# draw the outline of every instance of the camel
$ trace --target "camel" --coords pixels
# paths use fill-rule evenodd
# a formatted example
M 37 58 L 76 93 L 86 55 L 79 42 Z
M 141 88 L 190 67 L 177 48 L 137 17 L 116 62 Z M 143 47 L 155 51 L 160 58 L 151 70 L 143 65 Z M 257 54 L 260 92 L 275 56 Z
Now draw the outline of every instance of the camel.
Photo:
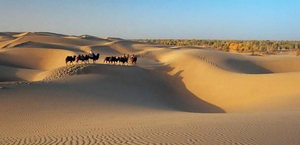
M 93 54 L 93 56 L 88 56 L 90 57 L 88 58 L 93 60 L 93 64 L 94 63 L 99 59 L 100 55 L 98 52 L 97 55 Z
M 76 58 L 76 61 L 77 65 L 80 59 L 81 61 L 82 62 L 80 63 L 85 62 L 85 58 L 84 55 L 80 55 L 80 53 Z
M 72 58 L 72 56 L 67 56 L 65 60 L 67 66 L 68 62 L 70 62 L 70 65 L 72 65 L 76 58 L 75 54 Z
M 137 60 L 137 56 L 133 55 L 130 57 L 130 61 L 132 65 L 136 65 Z
M 109 63 L 110 57 L 105 57 L 104 61 L 102 62 L 105 63 Z
M 115 64 L 118 60 L 116 56 L 111 56 L 109 60 L 109 63 L 114 63 Z
M 128 56 L 127 58 L 124 54 L 124 56 L 119 57 L 119 63 L 122 63 L 124 65 L 126 62 L 128 65 Z

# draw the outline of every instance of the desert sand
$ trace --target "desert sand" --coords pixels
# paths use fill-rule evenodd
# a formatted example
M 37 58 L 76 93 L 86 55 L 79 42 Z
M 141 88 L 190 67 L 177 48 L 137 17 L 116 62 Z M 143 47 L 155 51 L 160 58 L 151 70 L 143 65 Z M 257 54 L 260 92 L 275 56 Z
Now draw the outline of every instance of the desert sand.
M 205 144 L 300 144 L 300 57 L 289 55 L 255 56 L 229 53 L 202 47 L 173 47 L 108 37 L 102 38 L 88 35 L 74 36 L 43 32 L 1 32 L 0 37 L 0 144 L 29 144 L 33 145 L 60 144 Z M 87 64 L 81 63 L 66 66 L 65 61 L 66 56 L 86 54 L 91 50 L 96 53 L 100 53 L 100 58 L 95 64 L 91 63 Z M 124 54 L 134 54 L 139 55 L 137 65 L 128 64 L 124 65 L 102 63 L 106 56 L 120 56 Z

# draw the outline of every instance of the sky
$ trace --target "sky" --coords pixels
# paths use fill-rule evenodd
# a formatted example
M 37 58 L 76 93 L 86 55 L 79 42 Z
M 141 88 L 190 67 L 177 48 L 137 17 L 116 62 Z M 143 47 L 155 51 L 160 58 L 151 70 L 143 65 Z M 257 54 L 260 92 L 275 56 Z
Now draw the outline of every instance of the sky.
M 51 32 L 72 35 L 80 35 L 85 34 L 103 37 L 118 37 L 128 39 L 217 39 L 254 40 L 300 40 L 300 0 L 0 0 L 0 32 Z

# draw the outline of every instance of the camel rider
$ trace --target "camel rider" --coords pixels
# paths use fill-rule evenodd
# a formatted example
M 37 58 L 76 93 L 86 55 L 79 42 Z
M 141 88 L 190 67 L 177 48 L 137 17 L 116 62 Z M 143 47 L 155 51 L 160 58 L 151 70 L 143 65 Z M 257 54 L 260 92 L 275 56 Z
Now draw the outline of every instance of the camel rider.
M 94 54 L 91 49 L 89 55 L 90 57 L 94 57 Z

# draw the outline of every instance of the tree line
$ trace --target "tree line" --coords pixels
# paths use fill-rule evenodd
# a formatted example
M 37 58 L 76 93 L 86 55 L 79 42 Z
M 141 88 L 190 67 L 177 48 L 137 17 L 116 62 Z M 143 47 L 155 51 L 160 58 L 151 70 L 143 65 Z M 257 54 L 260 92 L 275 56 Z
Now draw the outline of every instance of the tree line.
M 299 52 L 300 48 L 300 41 L 281 41 L 259 40 L 198 40 L 194 39 L 190 40 L 186 39 L 139 39 L 135 41 L 144 42 L 148 42 L 174 46 L 197 46 L 208 47 L 219 50 L 224 51 L 234 51 L 244 53 L 242 52 L 249 53 L 256 53 L 254 52 L 263 53 L 274 53 L 279 51 L 288 50 L 295 51 Z

